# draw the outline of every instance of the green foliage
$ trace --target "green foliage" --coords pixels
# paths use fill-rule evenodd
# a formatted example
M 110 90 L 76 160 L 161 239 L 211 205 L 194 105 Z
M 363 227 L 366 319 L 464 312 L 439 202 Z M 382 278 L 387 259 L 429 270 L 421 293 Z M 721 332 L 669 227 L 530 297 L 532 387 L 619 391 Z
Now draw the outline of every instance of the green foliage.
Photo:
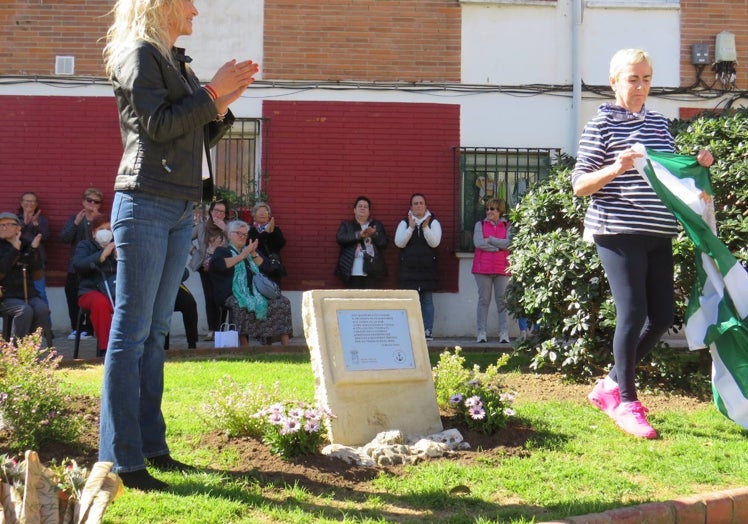
M 202 417 L 207 426 L 221 431 L 230 437 L 249 437 L 265 440 L 271 451 L 285 459 L 317 453 L 322 444 L 326 439 L 326 424 L 332 414 L 327 411 L 299 401 L 283 401 L 280 391 L 280 385 L 277 381 L 270 392 L 261 384 L 257 385 L 249 384 L 242 388 L 230 377 L 226 376 L 219 381 L 219 387 L 209 395 L 210 402 L 204 404 Z
M 279 383 L 276 383 L 271 391 L 267 391 L 263 385 L 256 385 L 248 384 L 242 388 L 231 377 L 227 376 L 219 380 L 218 388 L 209 395 L 210 402 L 203 404 L 202 417 L 207 426 L 223 432 L 230 437 L 239 437 L 248 436 L 260 439 L 265 431 L 265 421 L 253 415 L 269 403 L 274 403 L 280 401 Z
M 319 408 L 305 402 L 295 401 L 286 401 L 273 404 L 253 415 L 259 420 L 264 421 L 263 439 L 272 453 L 280 456 L 285 460 L 300 456 L 317 454 L 323 444 L 327 439 L 327 423 L 334 415 L 327 410 Z
M 85 467 L 80 466 L 76 461 L 66 458 L 59 465 L 56 461 L 52 461 L 46 471 L 55 487 L 56 491 L 64 493 L 68 499 L 80 500 L 89 475 L 89 470 Z
M 440 355 L 439 361 L 432 369 L 438 406 L 444 408 L 449 407 L 449 400 L 453 394 L 461 389 L 471 378 L 471 371 L 465 367 L 465 358 L 462 356 L 460 347 L 456 347 L 454 353 L 447 350 L 443 351 Z
M 438 404 L 443 409 L 453 408 L 457 415 L 471 429 L 490 435 L 505 427 L 509 420 L 515 413 L 511 406 L 515 395 L 510 392 L 502 392 L 502 385 L 499 375 L 499 369 L 509 361 L 509 355 L 503 354 L 496 363 L 488 366 L 483 372 L 476 363 L 471 370 L 465 367 L 465 359 L 461 354 L 461 347 L 456 347 L 454 353 L 445 351 L 440 354 L 440 359 L 433 371 Z
M 512 220 L 515 230 L 511 260 L 512 277 L 505 296 L 507 307 L 513 315 L 537 319 L 539 326 L 538 336 L 519 343 L 520 347 L 533 351 L 532 368 L 548 365 L 578 378 L 589 377 L 599 374 L 610 359 L 609 348 L 614 329 L 614 310 L 606 278 L 593 244 L 582 240 L 584 216 L 588 201 L 573 196 L 568 165 L 558 165 L 549 177 L 532 187 L 512 214 Z
M 583 219 L 589 199 L 573 197 L 570 179 L 572 164 L 569 158 L 563 158 L 548 178 L 534 185 L 511 216 L 515 229 L 511 267 L 513 277 L 506 294 L 507 307 L 512 314 L 537 319 L 540 329 L 538 336 L 521 342 L 517 347 L 531 354 L 533 368 L 547 366 L 565 373 L 568 377 L 581 380 L 600 374 L 611 362 L 610 350 L 615 324 L 615 310 L 603 270 L 593 245 L 582 241 Z M 748 265 L 748 186 L 744 183 L 748 168 L 748 109 L 744 108 L 724 115 L 705 115 L 691 121 L 673 121 L 671 128 L 676 138 L 676 148 L 679 153 L 695 155 L 701 149 L 710 149 L 716 160 L 710 170 L 715 197 L 716 215 L 720 237 L 744 266 Z M 658 388 L 680 389 L 701 394 L 708 386 L 708 359 L 683 352 L 667 352 L 662 342 L 642 369 L 641 386 Z M 674 242 L 676 304 L 676 330 L 682 326 L 684 312 L 695 277 L 693 244 L 682 232 Z
M 41 329 L 17 342 L 17 347 L 7 341 L 0 341 L 0 420 L 5 428 L 0 431 L 9 431 L 11 436 L 11 451 L 18 452 L 37 449 L 43 442 L 54 441 L 65 443 L 73 442 L 80 432 L 81 419 L 65 410 L 71 399 L 64 392 L 61 377 L 55 373 L 61 359 L 54 351 L 44 354 L 41 350 Z

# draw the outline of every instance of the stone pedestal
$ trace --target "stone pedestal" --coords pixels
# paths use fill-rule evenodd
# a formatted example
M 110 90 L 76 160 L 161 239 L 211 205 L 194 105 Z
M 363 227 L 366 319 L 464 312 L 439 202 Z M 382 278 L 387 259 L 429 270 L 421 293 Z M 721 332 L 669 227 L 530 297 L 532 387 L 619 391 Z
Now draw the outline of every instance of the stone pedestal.
M 439 414 L 417 292 L 402 290 L 314 290 L 303 293 L 302 313 L 306 340 L 310 350 L 316 385 L 316 399 L 321 405 L 329 407 L 337 417 L 330 423 L 330 439 L 333 443 L 355 446 L 366 444 L 380 432 L 396 429 L 410 435 L 423 435 L 440 432 L 443 428 Z

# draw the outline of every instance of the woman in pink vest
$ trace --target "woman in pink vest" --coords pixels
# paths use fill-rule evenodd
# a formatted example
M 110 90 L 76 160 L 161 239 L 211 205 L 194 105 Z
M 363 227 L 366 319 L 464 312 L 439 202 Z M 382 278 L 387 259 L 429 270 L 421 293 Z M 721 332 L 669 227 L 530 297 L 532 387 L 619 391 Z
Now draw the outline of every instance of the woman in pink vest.
M 477 342 L 487 342 L 487 318 L 493 292 L 497 306 L 498 313 L 499 343 L 509 343 L 508 326 L 508 315 L 504 302 L 504 295 L 510 276 L 508 259 L 512 237 L 511 226 L 506 216 L 506 204 L 504 200 L 498 199 L 491 199 L 486 204 L 486 218 L 477 222 L 474 229 L 473 241 L 475 248 L 472 270 L 476 281 L 478 292 L 477 319 Z

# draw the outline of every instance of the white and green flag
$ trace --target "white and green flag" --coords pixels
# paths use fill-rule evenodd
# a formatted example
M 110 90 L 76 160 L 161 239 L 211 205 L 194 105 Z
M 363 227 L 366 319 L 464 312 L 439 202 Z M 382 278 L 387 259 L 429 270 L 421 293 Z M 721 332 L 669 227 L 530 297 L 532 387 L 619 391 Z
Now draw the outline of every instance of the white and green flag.
M 709 348 L 713 359 L 712 382 L 715 404 L 721 412 L 744 428 L 748 428 L 748 273 L 717 236 L 714 215 L 713 193 L 707 168 L 699 165 L 695 157 L 653 151 L 638 147 L 646 156 L 637 161 L 637 169 L 679 221 L 695 246 L 696 281 L 690 295 L 685 321 L 685 333 L 690 349 Z

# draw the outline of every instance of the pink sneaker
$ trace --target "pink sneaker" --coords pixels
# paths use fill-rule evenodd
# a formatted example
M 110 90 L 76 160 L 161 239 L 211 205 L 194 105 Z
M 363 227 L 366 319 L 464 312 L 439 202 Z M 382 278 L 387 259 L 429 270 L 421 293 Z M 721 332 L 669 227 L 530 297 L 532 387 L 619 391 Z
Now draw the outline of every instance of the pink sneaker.
M 630 434 L 635 436 L 649 439 L 653 439 L 657 437 L 657 433 L 648 422 L 645 415 L 649 411 L 638 401 L 621 403 L 618 408 L 615 409 L 613 417 L 616 423 L 621 429 Z
M 604 412 L 611 417 L 614 417 L 614 412 L 621 402 L 620 395 L 620 391 L 618 387 L 609 390 L 604 387 L 604 380 L 600 380 L 593 389 L 588 396 L 589 401 L 596 407 Z

